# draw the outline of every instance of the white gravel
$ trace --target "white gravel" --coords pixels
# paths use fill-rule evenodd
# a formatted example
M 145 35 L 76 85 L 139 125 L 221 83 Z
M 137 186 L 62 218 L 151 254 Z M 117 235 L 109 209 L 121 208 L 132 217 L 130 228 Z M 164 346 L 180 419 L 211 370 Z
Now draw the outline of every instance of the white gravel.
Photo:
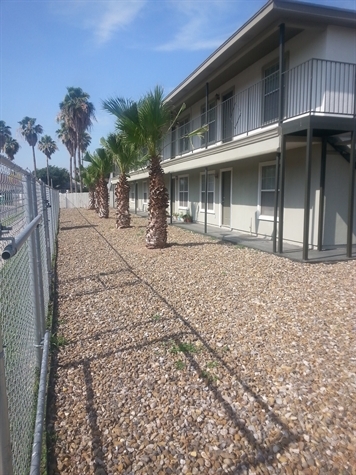
M 169 228 L 169 247 L 163 250 L 146 250 L 145 245 L 145 218 L 133 218 L 133 228 L 116 230 L 114 215 L 107 220 L 99 219 L 93 210 L 61 210 L 58 252 L 58 303 L 59 339 L 68 341 L 59 350 L 47 429 L 53 441 L 50 474 L 280 474 L 356 474 L 356 397 L 355 308 L 356 261 L 333 264 L 302 264 L 264 253 L 220 242 L 173 227 Z

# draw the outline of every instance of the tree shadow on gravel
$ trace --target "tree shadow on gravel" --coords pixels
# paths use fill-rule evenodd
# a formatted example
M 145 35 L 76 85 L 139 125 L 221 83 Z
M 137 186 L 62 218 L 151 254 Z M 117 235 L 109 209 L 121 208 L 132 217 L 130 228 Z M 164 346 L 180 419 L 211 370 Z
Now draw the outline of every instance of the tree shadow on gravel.
M 102 452 L 103 442 L 102 433 L 98 425 L 97 411 L 95 405 L 95 394 L 93 388 L 93 379 L 89 360 L 85 359 L 82 363 L 86 390 L 86 411 L 91 433 L 91 438 L 92 440 L 91 445 L 94 462 L 94 469 L 95 473 L 98 473 L 100 468 L 100 475 L 104 475 L 108 472 L 104 460 L 104 453 Z
M 59 229 L 62 231 L 82 229 L 91 228 L 97 227 L 99 225 L 93 224 L 89 225 L 80 225 L 64 227 L 63 226 Z
M 98 229 L 93 228 L 122 261 L 133 276 L 149 289 L 163 303 L 170 309 L 174 317 L 180 320 L 187 330 L 186 332 L 181 332 L 170 335 L 162 340 L 174 340 L 177 345 L 184 345 L 182 338 L 185 335 L 193 336 L 200 341 L 206 351 L 210 354 L 212 359 L 216 360 L 231 376 L 235 377 L 238 382 L 246 393 L 250 395 L 279 430 L 280 434 L 276 437 L 266 446 L 263 442 L 259 442 L 244 420 L 238 418 L 234 407 L 223 396 L 217 385 L 212 382 L 208 382 L 208 388 L 214 397 L 223 407 L 227 417 L 232 422 L 236 429 L 242 432 L 244 437 L 255 453 L 249 456 L 246 455 L 246 450 L 244 450 L 245 455 L 238 462 L 234 460 L 234 466 L 229 467 L 230 473 L 240 474 L 245 473 L 251 468 L 270 463 L 276 459 L 277 455 L 273 450 L 275 445 L 279 446 L 278 453 L 282 453 L 290 443 L 298 441 L 299 439 L 298 435 L 293 433 L 285 423 L 275 414 L 264 400 L 240 377 L 236 373 L 236 369 L 230 366 L 228 362 L 212 348 L 209 342 L 198 332 L 196 328 L 177 311 L 175 307 L 148 282 L 137 274 L 132 268 L 126 260 L 101 233 Z M 129 345 L 104 354 L 97 355 L 86 360 L 86 365 L 90 365 L 90 361 L 107 357 L 111 354 L 116 354 L 124 351 L 135 350 L 154 344 L 156 344 L 163 339 L 159 339 L 137 344 Z M 199 375 L 203 373 L 203 369 L 195 359 L 193 355 L 188 352 L 185 356 L 187 357 L 191 365 Z M 83 360 L 68 363 L 64 366 L 74 368 L 84 364 Z M 89 416 L 92 408 L 87 404 L 87 411 Z M 89 222 L 82 214 L 78 211 L 82 217 Z M 93 421 L 97 424 L 95 417 Z
M 203 246 L 215 244 L 214 242 L 206 242 L 200 243 L 194 242 L 182 243 L 172 242 L 167 244 L 166 248 L 175 247 L 201 247 Z
M 124 331 L 127 332 L 132 332 L 140 328 L 146 328 L 150 324 L 157 324 L 157 323 L 161 324 L 170 321 L 172 317 L 163 317 L 157 322 L 150 318 L 142 322 L 133 324 L 128 323 L 127 325 L 121 326 L 115 326 L 114 330 L 113 328 L 104 331 L 98 332 L 94 334 L 87 338 L 80 337 L 80 342 L 88 341 L 92 340 L 97 341 L 106 336 L 106 335 L 119 334 Z M 70 344 L 74 344 L 79 342 L 79 340 L 75 340 L 71 339 Z

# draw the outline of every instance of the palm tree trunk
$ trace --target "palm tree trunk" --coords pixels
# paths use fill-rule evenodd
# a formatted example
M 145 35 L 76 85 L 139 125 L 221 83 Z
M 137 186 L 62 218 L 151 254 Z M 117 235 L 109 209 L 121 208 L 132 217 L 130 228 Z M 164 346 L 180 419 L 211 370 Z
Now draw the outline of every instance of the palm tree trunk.
M 95 210 L 95 192 L 93 188 L 89 188 L 89 200 L 88 209 L 91 210 Z
M 126 176 L 123 172 L 120 176 L 115 188 L 115 192 L 117 208 L 116 217 L 116 225 L 117 229 L 123 228 L 127 228 L 131 226 L 131 217 L 129 209 L 129 199 L 130 187 Z
M 76 148 L 74 151 L 73 158 L 74 174 L 74 188 L 76 194 L 77 192 L 77 183 L 76 176 L 77 172 L 76 161 Z
M 77 137 L 78 149 L 77 151 L 78 155 L 78 167 L 79 179 L 80 193 L 82 193 L 82 187 L 81 170 L 81 158 L 80 151 L 79 140 L 79 136 L 77 133 Z
M 149 220 L 146 232 L 146 247 L 152 249 L 165 247 L 167 243 L 167 221 L 166 210 L 168 207 L 168 192 L 164 183 L 164 173 L 160 163 L 159 157 L 151 157 L 151 162 L 149 168 L 150 184 L 149 182 L 150 191 L 148 211 L 149 215 Z
M 103 177 L 99 179 L 98 186 L 98 197 L 99 217 L 102 218 L 108 218 L 109 216 L 109 195 L 107 185 L 105 178 L 104 179 Z
M 34 146 L 32 146 L 33 154 L 33 162 L 34 170 L 33 172 L 35 179 L 37 175 L 36 172 L 36 163 L 35 150 Z
M 47 159 L 47 185 L 50 186 L 49 179 L 49 166 L 48 157 L 46 157 Z
M 73 184 L 72 180 L 72 176 L 73 170 L 72 171 L 73 165 L 73 158 L 71 154 L 70 159 L 70 192 L 71 194 L 73 190 L 72 188 Z

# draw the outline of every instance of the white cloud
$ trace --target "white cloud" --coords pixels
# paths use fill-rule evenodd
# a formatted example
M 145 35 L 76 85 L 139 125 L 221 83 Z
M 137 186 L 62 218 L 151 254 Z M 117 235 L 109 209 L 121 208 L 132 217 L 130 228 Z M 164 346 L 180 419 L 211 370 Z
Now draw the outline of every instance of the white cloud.
M 134 21 L 148 0 L 76 0 L 69 2 L 66 0 L 52 0 L 51 5 L 55 12 L 64 16 L 70 21 L 73 26 L 77 26 L 91 31 L 98 44 L 100 45 L 110 41 L 117 31 L 126 27 Z
M 99 18 L 93 19 L 90 22 L 90 26 L 94 28 L 95 35 L 99 43 L 102 44 L 110 40 L 113 35 L 116 31 L 125 27 L 135 20 L 136 17 L 145 4 L 145 0 L 130 0 L 123 2 L 112 1 L 108 2 L 103 2 L 105 8 Z
M 208 49 L 213 49 L 219 46 L 225 38 L 221 33 L 217 35 L 213 33 L 213 28 L 215 24 L 215 15 L 219 12 L 226 13 L 227 0 L 212 0 L 207 4 L 201 1 L 193 0 L 177 1 L 173 0 L 169 2 L 172 8 L 176 10 L 175 17 L 181 25 L 172 40 L 171 40 L 155 48 L 160 51 L 188 50 L 192 51 Z

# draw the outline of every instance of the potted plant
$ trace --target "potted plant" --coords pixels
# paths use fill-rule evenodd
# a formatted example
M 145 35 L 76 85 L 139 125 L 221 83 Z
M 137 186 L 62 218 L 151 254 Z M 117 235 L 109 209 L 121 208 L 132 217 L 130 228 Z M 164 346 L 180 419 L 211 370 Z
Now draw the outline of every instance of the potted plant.
M 183 221 L 187 223 L 191 223 L 192 221 L 192 217 L 190 213 L 189 212 L 188 210 L 184 215 L 183 213 Z
M 173 213 L 172 214 L 172 215 L 175 221 L 176 220 L 177 222 L 179 215 L 179 213 L 175 212 Z

